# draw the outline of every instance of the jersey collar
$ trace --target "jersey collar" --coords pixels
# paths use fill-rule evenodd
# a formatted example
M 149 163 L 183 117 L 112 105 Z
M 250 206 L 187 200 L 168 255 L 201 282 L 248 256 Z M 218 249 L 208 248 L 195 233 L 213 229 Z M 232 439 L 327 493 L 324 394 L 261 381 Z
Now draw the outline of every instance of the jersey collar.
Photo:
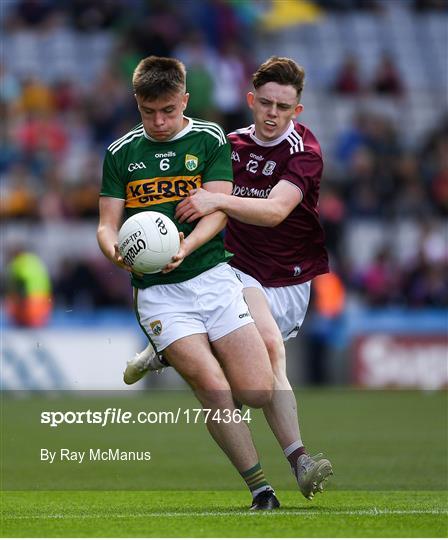
M 255 124 L 252 125 L 249 134 L 254 142 L 261 146 L 268 147 L 276 146 L 288 137 L 294 130 L 294 122 L 291 120 L 289 125 L 285 132 L 276 139 L 272 141 L 263 141 L 257 138 L 255 134 Z
M 193 122 L 192 118 L 191 118 L 184 116 L 184 117 L 188 122 L 186 126 L 172 138 L 165 141 L 159 141 L 153 138 L 149 135 L 148 135 L 143 126 L 143 131 L 145 138 L 146 138 L 152 142 L 160 143 L 161 142 L 171 142 L 176 140 L 179 139 L 185 135 L 191 130 Z

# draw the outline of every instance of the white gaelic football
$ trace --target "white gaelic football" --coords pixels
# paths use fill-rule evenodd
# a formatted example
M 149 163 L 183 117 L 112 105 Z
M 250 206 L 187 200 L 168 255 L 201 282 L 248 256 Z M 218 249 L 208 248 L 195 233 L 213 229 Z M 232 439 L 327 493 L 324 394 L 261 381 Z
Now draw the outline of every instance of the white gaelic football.
M 128 218 L 122 226 L 118 235 L 118 249 L 125 263 L 138 273 L 153 274 L 158 272 L 171 261 L 172 256 L 178 252 L 180 243 L 178 229 L 171 219 L 161 213 L 154 211 L 143 211 Z

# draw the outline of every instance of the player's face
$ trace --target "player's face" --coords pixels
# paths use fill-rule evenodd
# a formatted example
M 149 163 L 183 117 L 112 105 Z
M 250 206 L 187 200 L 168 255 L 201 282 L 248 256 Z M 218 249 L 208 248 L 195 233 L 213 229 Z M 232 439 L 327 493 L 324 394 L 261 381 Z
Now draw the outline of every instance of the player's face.
M 187 122 L 183 115 L 185 109 L 190 95 L 184 92 L 180 93 L 163 96 L 151 101 L 136 95 L 136 99 L 141 116 L 145 131 L 149 136 L 158 141 L 166 141 L 171 139 L 184 128 Z
M 252 92 L 248 93 L 247 98 L 248 106 L 252 109 L 255 125 L 255 134 L 260 140 L 268 142 L 276 139 L 282 135 L 287 129 L 291 120 L 297 117 L 303 109 L 302 105 L 298 103 L 297 90 L 291 85 L 283 85 L 273 82 L 269 82 Z

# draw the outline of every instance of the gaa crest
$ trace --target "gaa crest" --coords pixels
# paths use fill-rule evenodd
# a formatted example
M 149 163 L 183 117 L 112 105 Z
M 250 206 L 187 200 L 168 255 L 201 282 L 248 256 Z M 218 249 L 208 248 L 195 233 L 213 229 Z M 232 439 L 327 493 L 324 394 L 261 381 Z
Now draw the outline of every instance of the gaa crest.
M 198 157 L 194 156 L 195 155 L 186 154 L 185 159 L 185 166 L 187 170 L 192 171 L 196 169 L 198 165 Z
M 162 331 L 162 324 L 160 320 L 155 320 L 157 321 L 150 322 L 150 326 L 152 331 L 154 334 L 155 335 L 160 335 Z
M 261 173 L 268 176 L 272 174 L 276 166 L 276 162 L 270 160 L 266 162 L 264 167 Z

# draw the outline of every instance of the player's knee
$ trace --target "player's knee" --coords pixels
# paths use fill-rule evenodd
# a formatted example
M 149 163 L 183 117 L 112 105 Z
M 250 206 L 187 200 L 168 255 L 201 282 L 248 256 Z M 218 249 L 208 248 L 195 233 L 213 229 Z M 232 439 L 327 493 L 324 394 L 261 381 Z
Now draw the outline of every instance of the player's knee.
M 202 374 L 190 382 L 196 395 L 203 406 L 209 408 L 219 408 L 228 407 L 229 403 L 233 403 L 232 398 L 232 392 L 228 382 L 223 374 L 207 373 L 202 373 Z
M 247 390 L 240 390 L 234 394 L 237 400 L 246 405 L 253 408 L 261 408 L 268 404 L 271 401 L 273 392 L 272 388 L 268 389 L 254 390 L 253 389 Z
M 232 389 L 236 399 L 246 405 L 255 408 L 261 408 L 268 404 L 272 400 L 274 385 L 274 378 L 271 370 L 269 368 L 265 370 L 260 370 L 251 381 L 240 382 L 237 387 Z

